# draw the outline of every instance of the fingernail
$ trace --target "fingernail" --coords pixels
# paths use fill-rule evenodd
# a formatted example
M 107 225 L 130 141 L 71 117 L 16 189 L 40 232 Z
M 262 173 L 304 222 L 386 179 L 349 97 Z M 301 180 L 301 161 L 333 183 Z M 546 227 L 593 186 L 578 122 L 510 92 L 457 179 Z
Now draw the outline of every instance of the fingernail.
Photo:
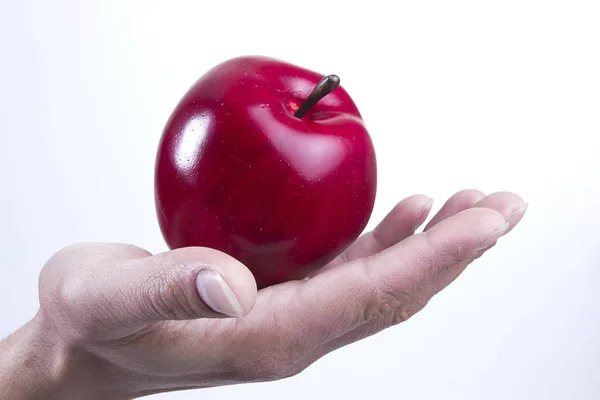
M 510 220 L 515 216 L 523 214 L 527 209 L 529 204 L 527 203 L 526 202 L 523 206 L 513 211 L 510 215 L 509 220 Z
M 423 224 L 425 220 L 432 208 L 433 203 L 433 199 L 429 198 L 427 202 L 423 206 L 417 218 L 416 218 L 414 226 L 413 231 L 416 230 L 419 226 Z
M 512 211 L 510 215 L 508 216 L 507 220 L 510 224 L 510 226 L 506 233 L 510 232 L 516 225 L 524 215 L 528 207 L 528 203 L 524 203 L 522 206 Z
M 491 231 L 488 235 L 472 253 L 477 253 L 490 247 L 506 232 L 510 225 L 511 224 L 507 221 L 499 227 Z
M 196 279 L 196 285 L 198 293 L 201 298 L 210 308 L 219 313 L 232 317 L 243 317 L 244 311 L 236 296 L 220 274 L 212 270 L 206 269 L 199 272 Z

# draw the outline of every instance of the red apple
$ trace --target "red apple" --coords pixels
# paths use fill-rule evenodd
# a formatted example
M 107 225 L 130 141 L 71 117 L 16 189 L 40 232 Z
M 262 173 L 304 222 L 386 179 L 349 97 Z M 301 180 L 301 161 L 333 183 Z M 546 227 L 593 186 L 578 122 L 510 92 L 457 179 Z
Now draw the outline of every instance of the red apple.
M 260 288 L 290 280 L 304 278 L 333 259 L 349 246 L 363 231 L 371 215 L 376 195 L 376 160 L 373 145 L 358 109 L 335 75 L 326 76 L 275 59 L 263 57 L 240 57 L 223 62 L 207 72 L 186 93 L 169 118 L 160 141 L 155 168 L 155 196 L 158 221 L 166 243 L 171 249 L 189 246 L 209 247 L 227 253 L 245 264 L 252 272 Z

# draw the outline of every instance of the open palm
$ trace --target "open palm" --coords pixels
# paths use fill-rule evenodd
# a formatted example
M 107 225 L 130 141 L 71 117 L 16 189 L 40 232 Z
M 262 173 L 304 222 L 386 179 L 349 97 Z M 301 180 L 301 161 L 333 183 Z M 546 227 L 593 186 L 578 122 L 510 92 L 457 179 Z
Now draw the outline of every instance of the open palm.
M 340 256 L 308 279 L 280 284 L 257 291 L 253 277 L 243 265 L 220 252 L 203 248 L 180 249 L 153 256 L 134 246 L 118 244 L 79 244 L 63 249 L 49 260 L 40 277 L 40 311 L 37 316 L 69 353 L 69 357 L 93 366 L 93 373 L 68 369 L 73 378 L 86 383 L 93 374 L 96 393 L 117 398 L 132 398 L 157 392 L 280 379 L 296 374 L 327 353 L 404 321 L 423 308 L 433 296 L 457 278 L 465 268 L 518 223 L 527 207 L 517 195 L 505 192 L 485 196 L 477 190 L 464 190 L 451 197 L 420 233 L 414 233 L 426 220 L 431 208 L 431 199 L 418 194 L 401 201 L 374 230 L 362 236 Z M 230 318 L 211 309 L 198 293 L 195 278 L 204 269 L 215 271 L 226 283 L 245 315 L 241 318 Z

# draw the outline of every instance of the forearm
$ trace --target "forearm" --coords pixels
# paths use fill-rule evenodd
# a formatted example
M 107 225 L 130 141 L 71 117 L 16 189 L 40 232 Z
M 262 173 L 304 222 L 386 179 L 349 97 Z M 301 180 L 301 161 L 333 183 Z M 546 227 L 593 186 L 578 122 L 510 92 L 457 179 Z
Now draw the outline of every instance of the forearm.
M 10 336 L 0 342 L 0 388 L 0 399 L 22 400 L 37 399 L 43 398 L 48 399 L 56 398 L 57 388 L 56 376 L 60 373 L 61 366 L 56 364 L 55 358 L 51 354 L 54 347 L 49 337 L 45 337 L 43 330 L 38 318 L 34 318 Z
M 46 322 L 39 313 L 25 325 L 8 337 L 0 342 L 0 400 L 73 400 L 128 400 L 153 392 L 139 389 L 133 392 L 116 385 L 117 376 L 122 377 L 122 372 L 112 371 L 97 358 L 84 351 L 77 351 L 64 344 L 57 338 L 52 326 Z

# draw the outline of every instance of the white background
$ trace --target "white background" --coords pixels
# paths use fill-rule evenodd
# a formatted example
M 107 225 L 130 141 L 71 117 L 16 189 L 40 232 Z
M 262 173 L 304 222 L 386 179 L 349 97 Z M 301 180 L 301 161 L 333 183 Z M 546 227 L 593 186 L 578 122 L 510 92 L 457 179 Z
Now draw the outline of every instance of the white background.
M 380 173 L 378 199 L 370 228 L 401 198 L 418 192 L 435 197 L 435 211 L 449 195 L 463 188 L 516 191 L 531 205 L 520 226 L 418 315 L 406 323 L 325 357 L 300 375 L 284 381 L 154 396 L 163 399 L 365 399 L 600 399 L 600 379 L 596 362 L 600 359 L 600 218 L 598 213 L 600 176 L 600 16 L 598 1 L 467 1 L 361 2 L 324 0 L 266 1 L 164 1 L 0 0 L 0 267 L 0 336 L 6 336 L 29 319 L 37 309 L 37 276 L 47 257 L 66 244 L 82 241 L 120 241 L 134 243 L 156 253 L 166 249 L 156 223 L 153 199 L 153 169 L 156 146 L 164 123 L 179 98 L 203 72 L 225 59 L 244 54 L 260 54 L 280 58 L 323 73 L 337 73 L 361 110 L 376 145 Z

